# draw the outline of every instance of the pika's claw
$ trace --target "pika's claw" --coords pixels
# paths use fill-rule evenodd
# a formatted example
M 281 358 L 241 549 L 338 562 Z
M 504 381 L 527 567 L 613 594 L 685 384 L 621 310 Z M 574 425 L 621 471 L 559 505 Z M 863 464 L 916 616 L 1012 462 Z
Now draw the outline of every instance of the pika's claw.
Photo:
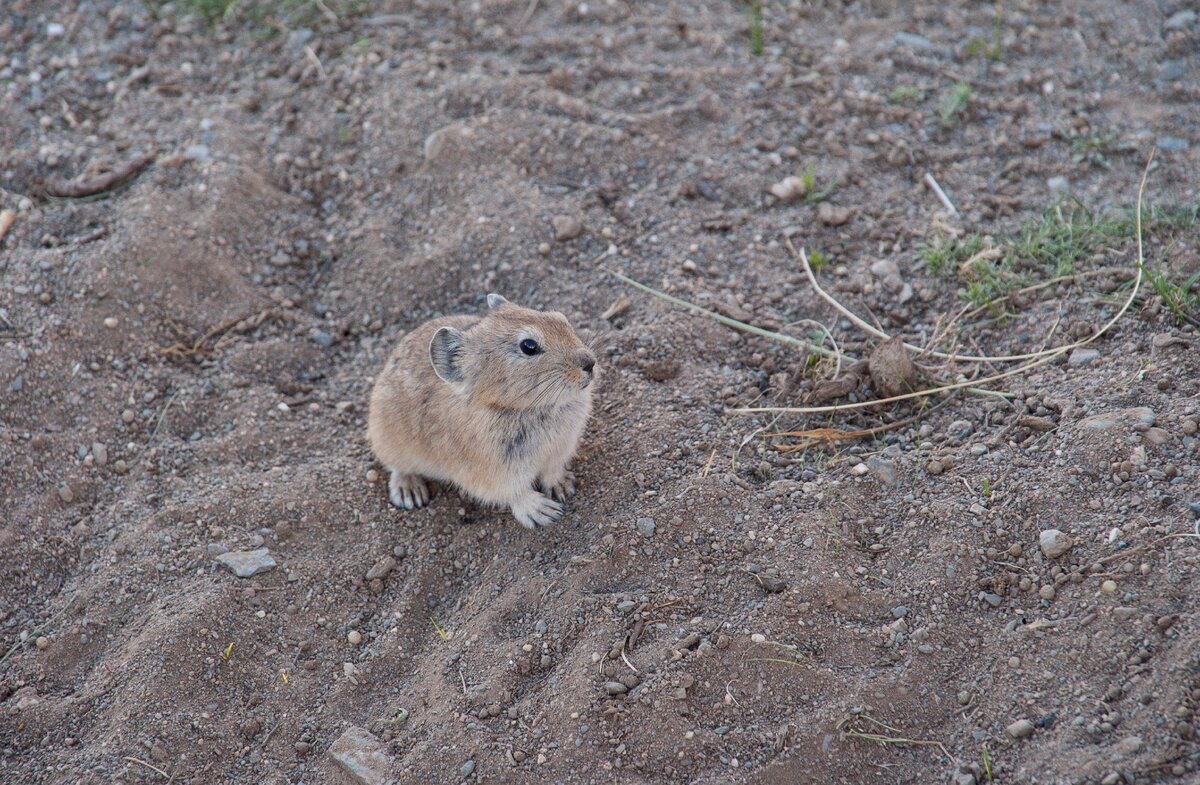
M 401 509 L 410 510 L 420 509 L 428 503 L 430 496 L 427 483 L 418 475 L 406 474 L 393 469 L 389 482 L 389 499 L 394 506 Z
M 556 522 L 563 516 L 564 508 L 560 503 L 543 494 L 530 490 L 511 506 L 514 517 L 525 527 L 532 530 L 541 527 L 546 527 Z
M 549 495 L 555 502 L 564 502 L 572 496 L 575 496 L 575 472 L 567 472 L 555 483 L 548 483 L 548 481 L 540 479 L 538 481 L 538 490 Z

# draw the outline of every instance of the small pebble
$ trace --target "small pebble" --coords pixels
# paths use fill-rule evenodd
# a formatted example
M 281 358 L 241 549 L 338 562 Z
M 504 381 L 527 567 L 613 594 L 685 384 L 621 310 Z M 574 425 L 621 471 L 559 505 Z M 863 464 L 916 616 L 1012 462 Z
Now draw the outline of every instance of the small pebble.
M 1054 559 L 1065 554 L 1073 547 L 1073 543 L 1069 536 L 1057 529 L 1050 529 L 1040 532 L 1039 537 L 1039 545 L 1042 552 L 1047 558 Z
M 475 770 L 475 763 L 473 760 L 469 760 L 460 767 L 460 775 L 464 778 L 471 776 Z
M 44 650 L 48 648 L 50 642 L 48 638 L 44 636 L 39 636 L 35 642 L 36 647 L 40 650 Z
M 1114 580 L 1109 579 L 1104 581 L 1101 586 L 1102 591 L 1108 594 L 1114 594 L 1117 590 L 1117 585 Z
M 68 484 L 64 483 L 58 487 L 58 495 L 63 503 L 70 504 L 74 499 L 74 492 Z
M 583 233 L 584 227 L 582 222 L 579 218 L 572 216 L 560 216 L 552 217 L 552 225 L 554 232 L 555 239 L 559 241 L 568 241 L 577 238 Z
M 635 527 L 642 536 L 648 539 L 653 537 L 656 527 L 655 521 L 651 518 L 645 517 L 639 517 L 636 522 Z
M 1031 736 L 1035 729 L 1034 724 L 1028 720 L 1023 719 L 1012 723 L 1006 729 L 1007 734 L 1015 739 L 1019 739 Z
M 113 317 L 106 317 L 103 321 L 104 327 L 111 329 L 115 329 L 119 323 L 117 318 Z
M 369 469 L 366 474 L 366 480 L 370 483 L 374 484 L 374 483 L 378 482 L 379 476 L 378 470 L 373 469 Z
M 356 646 L 362 643 L 362 637 L 361 633 L 356 630 L 352 630 L 347 634 L 347 639 L 350 644 Z

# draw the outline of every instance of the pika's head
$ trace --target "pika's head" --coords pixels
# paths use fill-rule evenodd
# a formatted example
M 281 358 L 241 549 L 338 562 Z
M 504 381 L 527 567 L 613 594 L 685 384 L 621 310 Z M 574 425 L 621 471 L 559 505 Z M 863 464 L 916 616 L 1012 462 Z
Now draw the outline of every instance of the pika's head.
M 543 312 L 520 307 L 495 294 L 488 294 L 487 300 L 489 311 L 479 322 L 465 331 L 446 326 L 440 328 L 433 336 L 430 347 L 431 362 L 439 379 L 465 390 L 477 403 L 506 409 L 535 409 L 588 400 L 596 371 L 596 355 L 580 339 L 564 315 L 558 312 Z

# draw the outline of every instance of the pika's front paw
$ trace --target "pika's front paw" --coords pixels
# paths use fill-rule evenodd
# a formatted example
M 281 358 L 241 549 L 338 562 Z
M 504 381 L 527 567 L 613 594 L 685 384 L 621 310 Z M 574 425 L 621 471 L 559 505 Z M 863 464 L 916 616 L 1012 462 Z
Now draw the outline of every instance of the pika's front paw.
M 576 492 L 575 477 L 573 472 L 567 471 L 558 482 L 551 483 L 546 480 L 539 478 L 537 485 L 538 489 L 549 495 L 553 499 L 560 502 L 564 501 Z
M 408 510 L 420 509 L 428 503 L 430 496 L 428 485 L 419 475 L 407 474 L 393 470 L 389 482 L 389 497 L 392 504 L 398 508 Z
M 563 516 L 564 508 L 560 503 L 543 494 L 534 491 L 530 491 L 512 506 L 512 513 L 524 528 L 532 529 L 548 526 L 556 522 Z

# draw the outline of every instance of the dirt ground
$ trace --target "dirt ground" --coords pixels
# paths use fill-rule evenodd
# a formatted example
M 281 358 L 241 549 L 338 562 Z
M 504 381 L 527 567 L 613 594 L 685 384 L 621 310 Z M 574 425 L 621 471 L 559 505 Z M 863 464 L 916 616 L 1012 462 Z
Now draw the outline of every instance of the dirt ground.
M 1094 241 L 1068 236 L 1047 258 L 1015 253 L 1023 284 L 1085 272 L 948 322 L 985 284 L 971 266 L 1057 205 L 1120 216 L 1137 198 L 1138 181 L 1151 151 L 1147 206 L 1200 207 L 1200 26 L 1189 2 L 762 2 L 761 28 L 743 2 L 485 1 L 237 4 L 211 27 L 192 11 L 221 4 L 8 0 L 0 13 L 0 208 L 15 220 L 0 243 L 0 781 L 7 783 L 351 783 L 328 752 L 357 744 L 365 783 L 1196 783 L 1200 769 L 1200 335 L 1162 285 L 1200 273 L 1196 222 L 1147 219 L 1146 279 L 1114 327 L 1090 345 L 973 392 L 829 414 L 753 414 L 737 407 L 804 406 L 834 362 L 808 363 L 804 350 L 745 334 L 625 285 L 611 269 L 731 318 L 819 341 L 825 326 L 849 362 L 879 343 L 819 298 L 785 242 L 817 251 L 823 287 L 855 314 L 918 345 L 984 356 L 1032 353 L 1087 337 L 1118 313 L 1134 286 L 1136 245 L 1131 231 Z M 531 307 L 562 309 L 585 336 L 607 333 L 595 413 L 576 464 L 580 491 L 559 525 L 524 531 L 507 512 L 490 511 L 439 487 L 430 508 L 402 514 L 389 504 L 365 441 L 365 407 L 374 374 L 399 335 L 432 316 L 481 310 L 491 290 Z M 865 429 L 918 418 L 866 440 L 781 453 L 765 432 L 831 427 Z M 143 156 L 153 162 L 125 183 L 83 198 L 51 195 Z M 933 381 L 983 377 L 1016 364 L 918 358 Z M 938 274 L 930 250 L 984 236 L 984 256 Z M 215 559 L 266 547 L 275 566 L 246 579 Z M 952 216 L 923 180 L 926 172 L 952 201 Z

